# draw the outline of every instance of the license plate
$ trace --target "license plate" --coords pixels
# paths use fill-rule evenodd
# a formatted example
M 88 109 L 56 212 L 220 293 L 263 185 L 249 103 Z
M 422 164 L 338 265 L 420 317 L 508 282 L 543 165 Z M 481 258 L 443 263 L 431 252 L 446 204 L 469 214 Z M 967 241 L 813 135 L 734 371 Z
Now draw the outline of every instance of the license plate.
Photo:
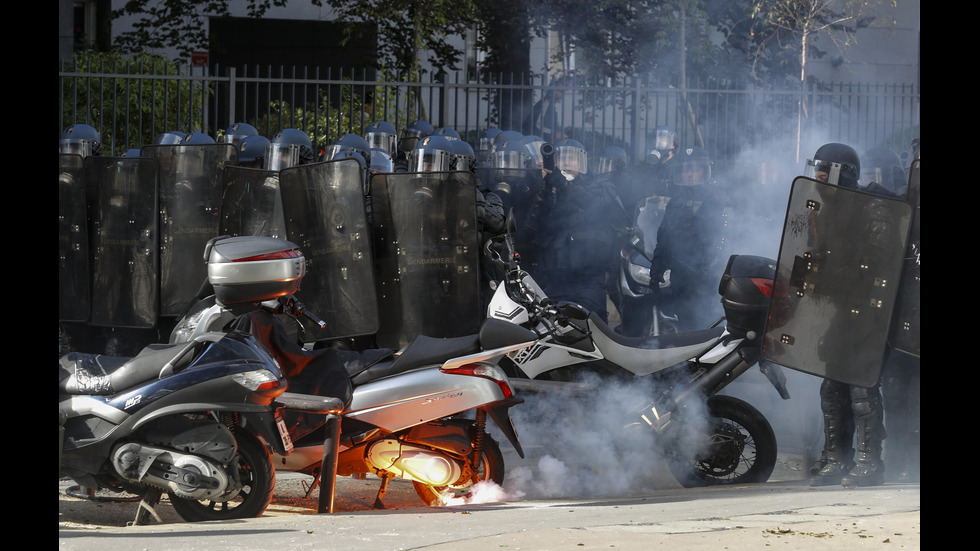
M 276 420 L 276 424 L 283 442 L 285 450 L 287 455 L 293 450 L 294 446 L 287 429 L 286 425 L 279 412 L 276 412 L 275 416 Z

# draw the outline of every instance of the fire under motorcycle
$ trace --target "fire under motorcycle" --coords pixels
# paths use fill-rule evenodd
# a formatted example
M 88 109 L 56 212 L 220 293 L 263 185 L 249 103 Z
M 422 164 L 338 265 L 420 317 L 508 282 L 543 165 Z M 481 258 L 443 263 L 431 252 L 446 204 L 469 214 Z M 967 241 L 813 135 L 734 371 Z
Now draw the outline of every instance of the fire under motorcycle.
M 291 294 L 258 302 L 246 295 L 233 296 L 238 286 L 229 283 L 243 280 L 241 266 L 265 255 L 300 250 L 290 242 L 267 237 L 222 237 L 212 239 L 205 254 L 214 294 L 202 298 L 175 327 L 171 342 L 191 340 L 203 332 L 218 330 L 242 310 L 252 310 L 252 332 L 282 367 L 291 388 L 308 395 L 328 395 L 343 400 L 336 474 L 341 476 L 375 474 L 382 480 L 374 507 L 381 508 L 389 482 L 397 476 L 412 481 L 418 495 L 426 505 L 441 505 L 448 499 L 468 494 L 474 484 L 484 479 L 503 484 L 505 468 L 499 444 L 485 431 L 489 416 L 523 458 L 523 450 L 507 410 L 524 401 L 514 393 L 504 372 L 496 365 L 507 353 L 527 347 L 536 337 L 532 331 L 499 320 L 485 319 L 478 334 L 452 338 L 431 338 L 420 334 L 401 350 L 373 349 L 359 351 L 303 347 L 282 320 L 292 320 L 304 331 L 302 321 L 326 324 Z M 313 475 L 312 492 L 323 475 L 324 446 L 316 416 L 291 416 L 286 411 L 286 425 L 295 445 L 290 455 L 275 453 L 273 461 L 277 470 Z M 249 279 L 253 284 L 270 284 L 257 277 Z
M 675 478 L 685 487 L 767 481 L 776 463 L 777 445 L 773 429 L 762 413 L 745 401 L 718 392 L 756 364 L 784 399 L 790 399 L 781 368 L 761 357 L 760 346 L 775 274 L 775 262 L 764 257 L 732 254 L 718 288 L 726 315 L 707 329 L 654 336 L 626 337 L 614 331 L 596 315 L 571 302 L 552 302 L 527 271 L 523 270 L 513 240 L 515 221 L 510 215 L 506 232 L 484 243 L 484 256 L 500 272 L 488 310 L 488 317 L 508 321 L 536 331 L 538 338 L 533 345 L 510 356 L 501 363 L 518 392 L 578 391 L 587 399 L 596 389 L 584 374 L 597 374 L 604 380 L 653 381 L 655 390 L 647 403 L 624 407 L 624 429 L 647 428 L 655 434 L 654 440 Z M 683 434 L 693 426 L 704 405 L 709 415 L 708 430 L 695 450 L 680 444 Z

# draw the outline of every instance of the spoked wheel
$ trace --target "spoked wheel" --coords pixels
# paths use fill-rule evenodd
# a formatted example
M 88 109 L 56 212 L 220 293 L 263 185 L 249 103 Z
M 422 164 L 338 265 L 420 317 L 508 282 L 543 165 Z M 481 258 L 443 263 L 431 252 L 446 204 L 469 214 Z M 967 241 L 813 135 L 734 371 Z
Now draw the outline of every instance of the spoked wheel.
M 430 486 L 418 481 L 413 482 L 416 492 L 424 503 L 429 506 L 443 506 L 446 502 L 446 498 L 458 498 L 470 495 L 473 485 L 480 481 L 491 480 L 499 485 L 503 483 L 504 475 L 504 463 L 502 454 L 498 443 L 487 434 L 483 440 L 479 462 L 470 466 L 469 475 L 464 474 L 463 479 L 456 484 L 448 486 Z
M 770 424 L 760 412 L 745 401 L 730 396 L 716 395 L 707 400 L 710 417 L 708 424 L 708 434 L 704 442 L 692 453 L 684 453 L 675 448 L 665 453 L 670 471 L 682 486 L 689 487 L 766 482 L 775 468 L 777 452 L 776 438 Z
M 248 518 L 254 518 L 260 516 L 271 502 L 275 485 L 275 475 L 268 450 L 255 437 L 246 431 L 238 431 L 236 435 L 238 450 L 237 456 L 229 466 L 229 477 L 237 476 L 230 469 L 237 469 L 237 474 L 242 486 L 237 495 L 228 500 L 222 501 L 205 499 L 195 500 L 181 498 L 171 491 L 167 494 L 175 510 L 185 521 L 191 522 Z

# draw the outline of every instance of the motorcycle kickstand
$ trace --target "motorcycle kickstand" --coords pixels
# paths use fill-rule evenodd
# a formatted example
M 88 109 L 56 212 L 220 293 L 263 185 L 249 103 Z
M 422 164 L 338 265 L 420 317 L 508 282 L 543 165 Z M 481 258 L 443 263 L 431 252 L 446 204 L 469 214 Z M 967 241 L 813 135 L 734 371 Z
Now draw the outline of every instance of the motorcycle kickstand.
M 395 476 L 390 474 L 386 474 L 381 477 L 382 478 L 381 485 L 378 492 L 374 505 L 374 509 L 387 509 L 382 500 L 387 491 L 389 482 Z
M 309 499 L 314 489 L 315 489 L 319 486 L 320 476 L 320 469 L 316 469 L 313 480 L 308 487 L 306 481 L 301 481 L 302 486 L 306 489 L 306 492 L 304 498 Z
M 134 520 L 128 523 L 127 526 L 137 526 L 146 524 L 147 516 L 151 515 L 158 523 L 163 524 L 163 520 L 155 510 L 155 506 L 159 503 L 162 493 L 160 489 L 151 488 L 144 496 L 140 502 Z

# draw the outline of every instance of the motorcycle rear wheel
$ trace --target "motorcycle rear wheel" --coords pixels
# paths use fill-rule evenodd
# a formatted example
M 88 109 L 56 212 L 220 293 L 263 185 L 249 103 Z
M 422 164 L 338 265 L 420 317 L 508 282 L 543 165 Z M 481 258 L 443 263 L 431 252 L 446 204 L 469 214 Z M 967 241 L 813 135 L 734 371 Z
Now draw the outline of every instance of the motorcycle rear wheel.
M 428 506 L 441 506 L 445 504 L 446 498 L 457 498 L 469 496 L 473 485 L 479 481 L 490 480 L 501 486 L 504 478 L 504 463 L 502 453 L 498 443 L 488 435 L 485 435 L 482 445 L 479 464 L 473 466 L 477 472 L 467 480 L 453 485 L 445 486 L 430 486 L 418 481 L 413 482 L 416 491 L 423 502 Z
M 682 446 L 670 446 L 665 454 L 669 470 L 681 485 L 688 488 L 697 487 L 751 483 L 761 483 L 767 481 L 773 472 L 777 457 L 777 443 L 773 429 L 761 412 L 743 400 L 724 395 L 710 397 L 707 404 L 710 415 L 707 441 L 694 453 L 686 453 L 678 451 Z
M 194 500 L 180 498 L 172 492 L 168 492 L 169 498 L 177 514 L 187 522 L 249 518 L 259 517 L 266 509 L 272 499 L 275 485 L 275 474 L 268 450 L 255 436 L 245 431 L 239 431 L 235 434 L 238 446 L 238 453 L 229 468 L 237 468 L 242 485 L 240 493 L 230 501 Z

